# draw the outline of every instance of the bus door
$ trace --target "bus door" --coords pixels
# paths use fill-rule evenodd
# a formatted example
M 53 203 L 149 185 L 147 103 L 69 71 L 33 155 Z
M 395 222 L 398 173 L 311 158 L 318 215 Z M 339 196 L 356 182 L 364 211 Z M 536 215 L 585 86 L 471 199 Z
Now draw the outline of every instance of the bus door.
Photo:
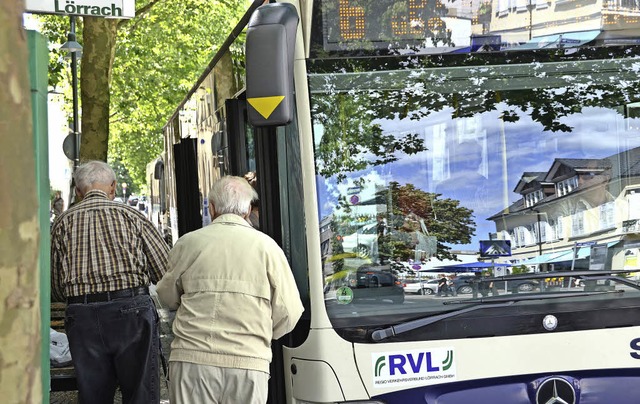
M 198 175 L 196 159 L 197 151 L 197 139 L 188 138 L 184 138 L 178 143 L 173 145 L 175 169 L 176 201 L 178 213 L 178 231 L 179 237 L 193 230 L 201 228 L 202 220 L 200 213 L 200 201 L 198 186 Z

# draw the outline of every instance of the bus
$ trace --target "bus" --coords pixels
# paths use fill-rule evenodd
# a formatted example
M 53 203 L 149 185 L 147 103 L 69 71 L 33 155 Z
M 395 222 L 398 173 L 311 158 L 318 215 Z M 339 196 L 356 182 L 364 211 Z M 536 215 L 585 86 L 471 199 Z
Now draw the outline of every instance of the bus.
M 259 198 L 259 228 L 283 246 L 307 310 L 293 332 L 274 344 L 269 401 L 273 403 L 640 403 L 640 184 L 640 6 L 628 1 L 468 0 L 295 0 L 280 3 L 255 0 L 164 126 L 165 149 L 154 178 L 165 184 L 158 200 L 171 241 L 209 223 L 206 195 L 213 181 L 222 176 L 256 173 Z M 456 296 L 404 295 L 395 282 L 409 269 L 435 274 L 466 274 L 467 292 Z M 510 281 L 535 285 L 523 289 L 506 287 Z M 481 285 L 491 285 L 491 293 L 477 294 Z

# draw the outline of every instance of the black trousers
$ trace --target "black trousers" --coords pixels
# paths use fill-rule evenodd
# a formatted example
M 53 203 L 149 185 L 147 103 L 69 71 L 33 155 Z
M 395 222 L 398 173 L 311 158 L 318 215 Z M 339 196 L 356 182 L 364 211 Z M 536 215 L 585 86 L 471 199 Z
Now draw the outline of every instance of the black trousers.
M 120 386 L 124 404 L 159 404 L 158 333 L 157 312 L 150 295 L 140 295 L 106 302 L 69 304 L 66 311 L 65 325 L 77 379 L 80 404 L 113 404 L 116 387 Z

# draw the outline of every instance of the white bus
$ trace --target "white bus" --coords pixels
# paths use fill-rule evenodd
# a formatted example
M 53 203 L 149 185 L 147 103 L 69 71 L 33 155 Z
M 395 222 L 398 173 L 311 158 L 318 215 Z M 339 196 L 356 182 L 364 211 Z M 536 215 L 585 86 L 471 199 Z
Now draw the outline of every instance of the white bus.
M 274 345 L 270 398 L 271 403 L 640 403 L 640 287 L 628 274 L 640 271 L 640 7 L 634 2 L 511 1 L 323 0 L 265 4 L 255 1 L 165 126 L 164 192 L 160 197 L 172 239 L 207 224 L 206 196 L 213 179 L 256 171 L 260 201 L 260 230 L 275 238 L 287 253 L 306 308 L 304 316 L 295 331 Z M 401 295 L 396 276 L 402 264 L 455 260 L 455 251 L 478 251 L 477 262 L 432 269 L 439 274 L 477 268 L 479 283 L 469 276 L 470 286 L 491 285 L 492 294 Z M 517 291 L 501 285 L 530 278 L 535 287 Z

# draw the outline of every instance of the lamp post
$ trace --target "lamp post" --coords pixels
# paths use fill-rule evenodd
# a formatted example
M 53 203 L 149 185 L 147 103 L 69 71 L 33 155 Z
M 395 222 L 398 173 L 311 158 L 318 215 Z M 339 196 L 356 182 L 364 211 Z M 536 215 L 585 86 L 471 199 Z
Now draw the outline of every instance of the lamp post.
M 532 19 L 533 10 L 535 7 L 535 0 L 528 0 L 527 5 L 527 9 L 529 13 L 529 40 L 533 39 L 532 38 L 532 24 L 533 26 Z
M 74 171 L 79 165 L 80 138 L 78 112 L 78 84 L 77 71 L 78 55 L 82 52 L 82 47 L 76 40 L 76 18 L 73 14 L 70 18 L 70 31 L 68 34 L 68 40 L 62 45 L 61 50 L 68 52 L 71 58 L 72 89 L 73 109 L 72 121 L 70 125 L 74 136 L 73 158 L 74 166 Z
M 541 212 L 535 208 L 531 210 L 536 213 L 537 225 L 537 240 L 539 256 L 542 257 L 542 244 L 543 244 L 541 232 L 541 214 L 547 215 L 547 212 Z M 547 263 L 540 263 L 538 268 L 538 272 L 546 272 L 547 268 Z M 540 290 L 543 291 L 545 290 L 544 280 L 542 280 L 540 284 Z M 548 216 L 547 219 L 548 221 Z

